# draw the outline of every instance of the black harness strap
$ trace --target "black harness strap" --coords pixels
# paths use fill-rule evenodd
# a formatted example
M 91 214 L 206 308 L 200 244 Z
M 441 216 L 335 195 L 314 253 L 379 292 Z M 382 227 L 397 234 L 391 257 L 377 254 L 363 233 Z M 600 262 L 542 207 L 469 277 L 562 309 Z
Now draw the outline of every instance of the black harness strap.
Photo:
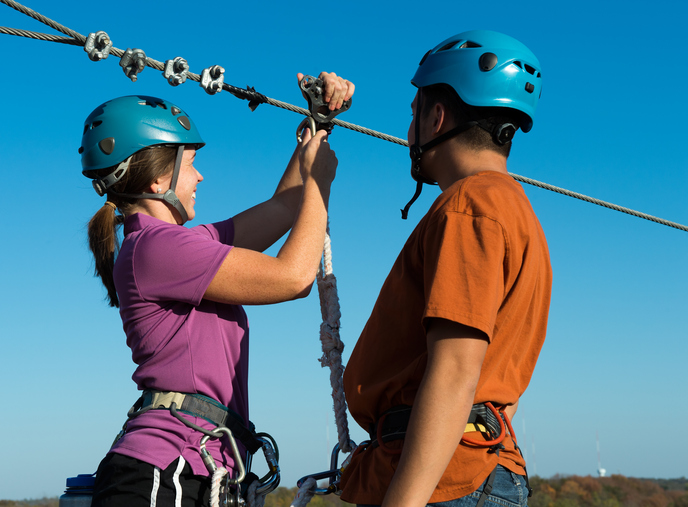
M 369 426 L 368 431 L 370 438 L 370 447 L 373 448 L 379 446 L 378 437 L 385 443 L 404 438 L 410 417 L 412 407 L 407 405 L 400 405 L 392 408 L 383 413 L 379 420 Z M 475 404 L 472 408 L 467 423 L 470 424 L 482 425 L 487 431 L 486 436 L 493 440 L 499 437 L 501 432 L 501 428 L 498 418 L 483 404 Z
M 374 448 L 380 446 L 380 440 L 383 444 L 396 440 L 404 439 L 411 413 L 412 407 L 407 405 L 398 405 L 384 412 L 378 421 L 370 425 L 368 431 L 370 438 L 369 448 Z M 501 435 L 503 426 L 492 411 L 483 403 L 473 405 L 467 423 L 482 426 L 485 430 L 484 435 L 491 440 L 497 440 Z M 476 507 L 482 507 L 493 488 L 497 467 L 495 467 L 488 477 Z M 494 452 L 498 457 L 500 450 L 505 447 L 500 443 L 487 446 L 490 452 Z M 528 492 L 528 497 L 532 496 L 533 491 L 530 486 L 527 470 L 524 465 L 526 485 Z M 512 433 L 511 437 L 516 450 L 523 455 Z M 499 415 L 502 419 L 502 423 L 506 424 L 504 414 L 499 411 Z M 512 427 L 507 423 L 508 428 Z
M 232 410 L 211 398 L 200 394 L 192 393 L 178 393 L 184 396 L 181 406 L 177 407 L 176 411 L 195 417 L 199 417 L 217 426 L 226 426 L 232 433 L 246 448 L 252 455 L 262 448 L 262 442 L 257 439 L 254 425 L 249 421 L 248 427 L 241 416 Z M 145 390 L 129 412 L 129 420 L 150 410 L 171 410 L 170 406 L 163 405 L 153 406 L 153 398 L 155 391 Z

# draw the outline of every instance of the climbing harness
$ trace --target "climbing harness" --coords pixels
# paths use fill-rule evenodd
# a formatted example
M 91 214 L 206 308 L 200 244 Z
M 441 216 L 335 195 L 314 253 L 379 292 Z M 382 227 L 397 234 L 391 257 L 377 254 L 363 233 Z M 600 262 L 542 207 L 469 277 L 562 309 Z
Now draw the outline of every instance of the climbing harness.
M 176 418 L 187 426 L 203 434 L 199 447 L 199 452 L 211 478 L 211 505 L 224 505 L 228 507 L 243 507 L 249 496 L 253 498 L 248 501 L 249 507 L 256 505 L 256 498 L 265 496 L 276 488 L 280 481 L 279 454 L 276 442 L 268 433 L 257 433 L 252 423 L 246 425 L 242 417 L 227 407 L 209 397 L 195 393 L 164 392 L 146 389 L 129 411 L 127 419 L 115 442 L 126 432 L 127 422 L 151 410 L 167 410 Z M 238 472 L 236 477 L 230 477 L 226 468 L 219 468 L 205 445 L 211 439 L 220 439 L 224 434 L 227 438 Z M 260 478 L 250 472 L 253 455 L 262 449 L 268 468 L 267 474 Z M 215 430 L 208 430 L 189 421 L 182 414 L 201 418 L 215 425 Z M 235 440 L 240 441 L 247 450 L 247 456 L 243 459 Z M 224 498 L 223 503 L 219 503 L 220 495 Z
M 13 0 L 0 0 L 0 2 L 66 35 L 66 37 L 6 27 L 0 27 L 0 33 L 4 34 L 85 47 L 88 38 L 56 22 Z M 555 192 L 660 224 L 688 232 L 688 226 L 673 222 L 562 188 L 513 173 L 508 173 L 517 181 Z M 308 110 L 268 97 L 258 92 L 252 87 L 248 86 L 244 89 L 222 82 L 222 89 L 228 91 L 237 98 L 248 101 L 249 108 L 253 111 L 261 104 L 265 103 L 306 116 L 310 115 Z M 408 143 L 403 139 L 350 123 L 333 118 L 331 123 L 361 133 L 400 145 L 408 147 Z M 145 65 L 158 70 L 164 73 L 166 65 L 147 56 L 145 60 Z M 121 59 L 126 52 L 111 46 L 111 41 L 108 45 L 110 49 L 107 53 L 103 50 L 102 59 L 108 58 L 109 53 Z M 188 71 L 187 78 L 200 83 L 202 76 Z M 95 35 L 101 34 L 101 40 L 110 39 L 104 31 L 98 31 Z M 89 59 L 93 54 L 88 49 Z M 486 65 L 490 62 L 482 62 Z
M 488 452 L 492 452 L 499 456 L 500 450 L 504 448 L 502 443 L 508 434 L 513 442 L 515 449 L 523 456 L 509 418 L 505 411 L 506 406 L 498 409 L 490 402 L 473 404 L 461 441 L 471 446 L 488 448 Z M 382 414 L 378 421 L 370 425 L 368 432 L 371 440 L 361 443 L 358 448 L 362 451 L 379 447 L 384 453 L 398 455 L 402 453 L 402 448 L 394 449 L 385 446 L 388 442 L 404 439 L 411 414 L 412 407 L 407 405 L 399 405 L 388 410 Z M 476 507 L 482 507 L 492 489 L 497 467 L 495 467 L 490 474 L 486 482 Z M 478 431 L 483 435 L 484 441 L 470 438 L 464 434 Z M 534 491 L 530 488 L 528 473 L 524 465 L 526 484 L 530 497 Z

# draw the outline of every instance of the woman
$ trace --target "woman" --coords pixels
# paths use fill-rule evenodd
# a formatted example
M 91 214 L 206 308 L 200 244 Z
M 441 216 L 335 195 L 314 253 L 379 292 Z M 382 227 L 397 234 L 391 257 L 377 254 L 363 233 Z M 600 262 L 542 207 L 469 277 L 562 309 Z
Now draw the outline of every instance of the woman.
M 248 324 L 241 304 L 274 304 L 308 295 L 318 267 L 326 229 L 328 197 L 338 162 L 322 130 L 312 137 L 307 131 L 296 149 L 272 198 L 224 222 L 188 228 L 181 225 L 195 217 L 196 186 L 204 179 L 194 166 L 196 153 L 204 144 L 194 124 L 181 108 L 155 97 L 132 96 L 118 98 L 100 105 L 86 120 L 81 147 L 83 174 L 92 179 L 95 190 L 107 199 L 89 223 L 89 243 L 95 258 L 95 269 L 107 289 L 110 305 L 119 308 L 132 357 L 137 366 L 133 379 L 144 393 L 138 414 L 127 422 L 125 431 L 99 466 L 92 505 L 118 505 L 198 505 L 207 504 L 210 483 L 207 470 L 198 451 L 203 434 L 190 425 L 212 430 L 218 421 L 216 407 L 232 421 L 248 421 L 247 379 L 248 351 Z M 333 110 L 353 95 L 354 85 L 332 74 L 322 73 L 327 98 Z M 169 392 L 180 393 L 201 407 L 173 415 L 166 404 L 160 410 L 152 397 Z M 206 447 L 219 466 L 229 469 L 236 464 L 227 437 L 208 441 Z M 275 258 L 261 253 L 291 228 L 291 232 Z M 116 227 L 124 223 L 124 239 L 120 248 L 117 242 Z M 239 442 L 241 455 L 245 447 Z

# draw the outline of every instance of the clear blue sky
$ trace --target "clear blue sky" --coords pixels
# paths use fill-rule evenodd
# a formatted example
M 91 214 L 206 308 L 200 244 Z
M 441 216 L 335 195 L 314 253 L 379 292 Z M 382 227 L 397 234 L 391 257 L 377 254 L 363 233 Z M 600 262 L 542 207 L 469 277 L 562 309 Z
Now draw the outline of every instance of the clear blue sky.
M 688 70 L 683 61 L 688 4 L 682 1 L 478 2 L 356 2 L 317 6 L 301 2 L 268 3 L 108 2 L 25 0 L 29 7 L 83 34 L 105 29 L 118 48 L 139 47 L 156 60 L 185 56 L 194 72 L 218 63 L 226 68 L 225 81 L 240 87 L 251 85 L 269 97 L 304 106 L 294 75 L 332 69 L 358 85 L 353 105 L 342 119 L 405 138 L 414 91 L 409 81 L 423 53 L 445 38 L 468 29 L 491 29 L 507 33 L 527 44 L 542 62 L 544 89 L 532 132 L 517 135 L 509 166 L 510 171 L 688 225 L 688 160 L 685 131 Z M 0 313 L 0 376 L 5 414 L 0 419 L 0 500 L 60 495 L 67 477 L 95 471 L 138 393 L 130 377 L 133 369 L 117 311 L 107 306 L 86 245 L 85 223 L 103 202 L 80 172 L 78 150 L 83 120 L 97 104 L 124 94 L 148 94 L 166 97 L 189 111 L 207 142 L 195 164 L 206 178 L 198 190 L 196 224 L 223 219 L 269 197 L 293 148 L 298 115 L 263 104 L 254 112 L 228 92 L 209 97 L 192 81 L 173 89 L 158 72 L 148 67 L 134 84 L 125 77 L 115 57 L 93 64 L 79 47 L 0 35 L 3 74 L 1 135 L 3 184 Z M 595 474 L 597 466 L 596 436 L 599 432 L 602 465 L 608 472 L 640 477 L 688 476 L 688 443 L 685 438 L 688 338 L 686 305 L 688 233 L 524 185 L 548 237 L 555 276 L 547 342 L 513 423 L 533 473 L 546 477 L 556 474 Z M 334 267 L 339 283 L 346 360 L 369 314 L 380 287 L 402 244 L 438 192 L 428 186 L 404 223 L 398 215 L 414 190 L 407 149 L 339 128 L 330 139 L 340 161 L 331 204 Z M 259 429 L 272 433 L 280 444 L 283 485 L 292 487 L 300 476 L 326 468 L 335 436 L 327 371 L 319 368 L 319 301 L 315 290 L 307 300 L 247 310 L 251 324 L 250 395 L 252 419 Z M 55 31 L 1 4 L 0 25 L 50 33 Z M 351 436 L 359 442 L 364 434 L 356 427 Z

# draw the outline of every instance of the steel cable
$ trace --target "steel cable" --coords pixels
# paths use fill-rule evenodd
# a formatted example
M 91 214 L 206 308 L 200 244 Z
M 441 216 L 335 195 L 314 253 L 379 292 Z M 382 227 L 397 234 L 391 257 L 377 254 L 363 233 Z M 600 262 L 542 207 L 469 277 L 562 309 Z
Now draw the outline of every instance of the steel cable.
M 65 44 L 84 46 L 86 41 L 86 37 L 52 20 L 13 0 L 0 0 L 0 2 L 68 36 L 64 37 L 4 27 L 0 27 L 0 33 Z M 521 182 L 604 207 L 667 226 L 688 232 L 688 226 L 683 225 L 611 203 L 526 177 L 510 173 L 513 178 Z M 306 116 L 312 116 L 307 109 L 274 99 L 268 97 L 248 87 L 244 89 L 223 82 L 222 88 L 238 98 L 249 101 L 249 106 L 253 111 L 261 102 Z M 334 118 L 331 123 L 347 129 L 377 138 L 403 146 L 408 146 L 408 142 L 402 139 Z M 165 64 L 146 56 L 146 65 L 160 71 L 164 71 Z M 187 78 L 197 82 L 201 82 L 201 76 L 188 71 Z M 120 58 L 126 53 L 122 50 L 112 47 L 110 53 Z

